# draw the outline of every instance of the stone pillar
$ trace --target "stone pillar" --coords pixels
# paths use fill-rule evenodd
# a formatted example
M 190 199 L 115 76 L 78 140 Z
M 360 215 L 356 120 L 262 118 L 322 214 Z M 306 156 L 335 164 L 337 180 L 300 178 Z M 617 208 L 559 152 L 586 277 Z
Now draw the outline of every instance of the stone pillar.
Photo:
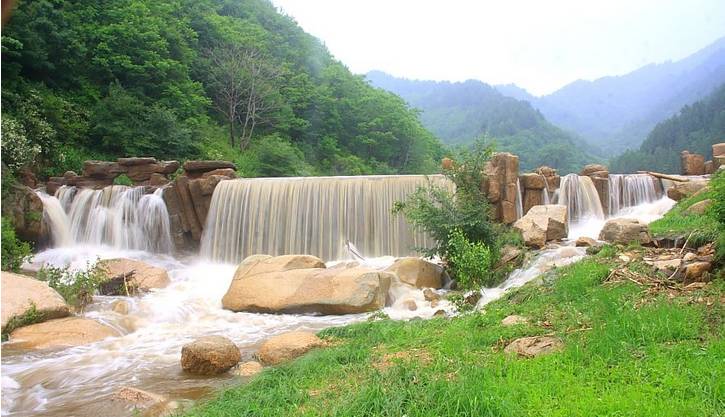
M 589 164 L 583 168 L 580 174 L 582 176 L 589 176 L 591 179 L 597 191 L 602 207 L 604 213 L 609 213 L 609 174 L 608 169 L 606 166 L 599 164 Z
M 712 172 L 717 171 L 720 166 L 725 165 L 725 143 L 718 143 L 712 145 L 712 156 L 713 154 L 712 163 Z
M 543 175 L 535 173 L 527 173 L 520 176 L 523 198 L 523 211 L 524 215 L 534 206 L 544 204 L 543 196 L 542 193 L 546 186 L 545 179 Z
M 681 152 L 681 170 L 683 175 L 705 175 L 705 163 L 704 156 L 697 154 L 691 153 L 685 150 Z
M 517 187 L 519 167 L 519 161 L 518 156 L 505 152 L 503 153 L 495 153 L 487 164 L 484 171 L 487 177 L 482 185 L 483 192 L 487 194 L 489 200 L 493 206 L 493 218 L 506 224 L 511 224 L 516 221 L 516 209 Z

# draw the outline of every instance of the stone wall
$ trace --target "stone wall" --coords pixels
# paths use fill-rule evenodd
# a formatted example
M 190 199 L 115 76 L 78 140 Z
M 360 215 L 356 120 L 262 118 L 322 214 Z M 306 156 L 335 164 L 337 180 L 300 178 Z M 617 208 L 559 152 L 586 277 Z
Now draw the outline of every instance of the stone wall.
M 544 204 L 543 191 L 546 186 L 545 179 L 543 175 L 536 173 L 526 173 L 519 176 L 522 190 L 523 206 L 523 212 L 524 216 L 533 206 Z
M 505 152 L 503 153 L 495 153 L 487 163 L 484 171 L 487 176 L 482 185 L 482 189 L 487 195 L 489 200 L 493 206 L 493 218 L 506 224 L 511 224 L 516 221 L 516 210 L 517 184 L 519 177 L 519 160 L 518 156 Z

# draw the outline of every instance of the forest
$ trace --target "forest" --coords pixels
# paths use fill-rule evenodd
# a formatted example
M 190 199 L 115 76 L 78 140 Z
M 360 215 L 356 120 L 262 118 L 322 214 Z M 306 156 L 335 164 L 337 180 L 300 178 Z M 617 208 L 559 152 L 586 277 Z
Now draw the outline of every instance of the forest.
M 3 164 L 13 171 L 29 166 L 42 178 L 81 168 L 83 159 L 110 159 L 122 156 L 152 156 L 163 159 L 224 159 L 234 161 L 241 176 L 337 175 L 417 173 L 434 172 L 445 148 L 419 123 L 418 114 L 399 97 L 371 86 L 333 58 L 321 42 L 303 31 L 293 19 L 280 13 L 266 0 L 178 0 L 159 2 L 149 0 L 79 1 L 41 0 L 19 2 L 2 33 L 3 88 L 2 93 Z
M 647 170 L 671 173 L 680 173 L 680 151 L 685 150 L 704 155 L 706 159 L 712 158 L 712 145 L 723 141 L 725 132 L 725 83 L 714 92 L 702 100 L 683 107 L 679 113 L 657 124 L 637 150 L 629 150 L 610 161 L 610 168 L 611 172 L 625 173 L 634 172 L 640 170 Z

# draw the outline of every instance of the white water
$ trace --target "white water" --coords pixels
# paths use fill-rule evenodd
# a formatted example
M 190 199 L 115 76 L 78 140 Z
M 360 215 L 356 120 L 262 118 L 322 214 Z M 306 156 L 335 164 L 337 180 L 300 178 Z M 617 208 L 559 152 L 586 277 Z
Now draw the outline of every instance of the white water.
M 516 188 L 516 220 L 520 219 L 524 215 L 523 210 L 523 202 L 521 184 L 520 179 L 517 179 Z
M 651 203 L 658 199 L 657 193 L 655 185 L 655 180 L 652 176 L 644 174 L 629 174 L 625 175 L 617 174 L 609 174 L 609 211 L 610 215 L 617 215 L 624 209 L 647 203 Z
M 53 246 L 67 246 L 72 244 L 72 237 L 70 227 L 70 222 L 61 203 L 58 199 L 43 192 L 37 192 L 43 204 L 44 209 L 43 214 L 43 221 L 48 229 L 51 230 L 51 239 Z
M 568 218 L 570 223 L 586 221 L 594 219 L 604 219 L 604 215 L 601 202 L 598 194 L 591 178 L 574 174 L 568 174 L 561 179 L 561 184 L 556 204 L 566 205 L 568 210 Z

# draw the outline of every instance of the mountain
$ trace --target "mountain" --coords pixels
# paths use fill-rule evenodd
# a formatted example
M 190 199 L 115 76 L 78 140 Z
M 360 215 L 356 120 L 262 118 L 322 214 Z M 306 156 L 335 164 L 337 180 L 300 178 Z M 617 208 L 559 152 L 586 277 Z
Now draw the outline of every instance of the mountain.
M 592 156 L 592 149 L 585 149 L 580 141 L 548 122 L 543 115 L 526 102 L 502 95 L 496 88 L 479 81 L 451 82 L 422 81 L 397 78 L 380 71 L 371 71 L 365 76 L 372 85 L 399 95 L 413 107 L 420 110 L 423 124 L 444 142 L 452 145 L 469 143 L 475 139 L 484 136 L 490 137 L 495 141 L 497 149 L 519 154 L 522 169 L 531 170 L 542 165 L 550 165 L 564 172 L 577 172 L 581 166 L 599 158 Z
M 705 48 L 679 61 L 647 65 L 626 75 L 605 77 L 592 81 L 577 80 L 549 95 L 538 98 L 526 95 L 524 91 L 514 86 L 498 86 L 498 90 L 504 94 L 515 98 L 527 100 L 554 124 L 579 135 L 591 143 L 606 148 L 610 155 L 621 153 L 625 149 L 638 147 L 655 125 L 679 111 L 682 107 L 706 96 L 725 81 L 725 36 Z
M 615 172 L 634 172 L 638 170 L 647 170 L 670 173 L 680 173 L 680 151 L 687 150 L 704 155 L 709 160 L 712 156 L 712 145 L 721 142 L 725 139 L 725 84 L 723 84 L 706 98 L 689 105 L 684 106 L 679 113 L 656 125 L 641 145 L 638 150 L 629 150 L 610 161 L 610 171 Z
M 2 162 L 10 168 L 30 167 L 43 177 L 80 169 L 84 159 L 114 159 L 121 156 L 152 156 L 165 159 L 224 159 L 236 162 L 242 176 L 393 174 L 435 172 L 443 152 L 442 144 L 420 124 L 417 113 L 398 97 L 370 86 L 362 77 L 354 75 L 330 54 L 321 41 L 304 32 L 291 17 L 281 14 L 268 0 L 174 0 L 167 2 L 148 0 L 51 1 L 17 1 L 10 20 L 2 25 Z

